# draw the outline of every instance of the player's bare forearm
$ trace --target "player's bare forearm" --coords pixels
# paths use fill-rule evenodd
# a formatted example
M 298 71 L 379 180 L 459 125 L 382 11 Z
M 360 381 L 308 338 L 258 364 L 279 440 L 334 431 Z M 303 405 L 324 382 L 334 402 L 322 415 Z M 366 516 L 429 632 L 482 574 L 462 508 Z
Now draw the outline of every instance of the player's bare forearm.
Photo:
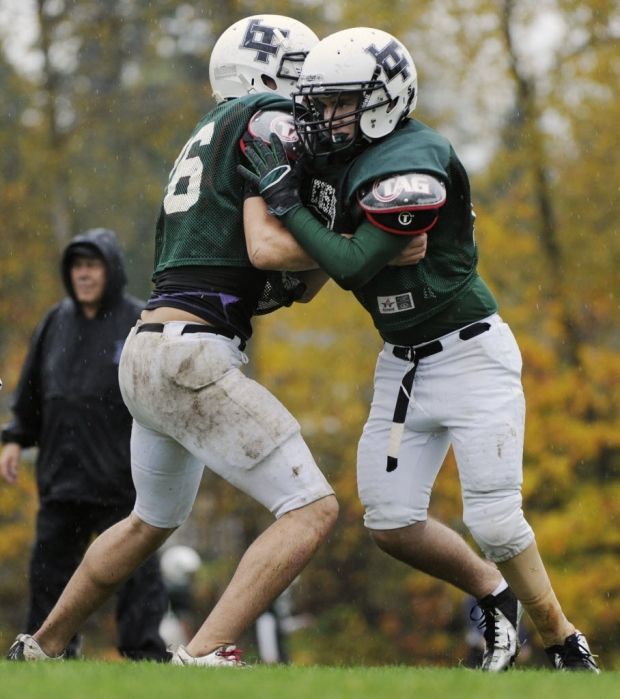
M 244 230 L 248 255 L 253 266 L 259 269 L 270 271 L 303 271 L 316 269 L 318 266 L 278 219 L 268 213 L 264 200 L 260 197 L 250 197 L 244 201 Z

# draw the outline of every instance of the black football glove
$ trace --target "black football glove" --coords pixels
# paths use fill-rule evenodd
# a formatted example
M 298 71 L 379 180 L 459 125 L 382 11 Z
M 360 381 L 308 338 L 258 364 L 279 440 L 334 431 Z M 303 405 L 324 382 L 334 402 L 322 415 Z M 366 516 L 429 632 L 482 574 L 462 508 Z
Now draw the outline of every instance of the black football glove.
M 255 172 L 249 170 L 242 165 L 238 165 L 237 170 L 242 177 L 249 182 L 255 184 L 267 205 L 269 213 L 279 217 L 283 216 L 296 206 L 301 205 L 301 201 L 298 190 L 299 184 L 299 162 L 292 166 L 289 162 L 282 143 L 276 134 L 270 134 L 270 144 L 266 144 L 262 140 L 256 139 L 246 144 L 245 153 Z

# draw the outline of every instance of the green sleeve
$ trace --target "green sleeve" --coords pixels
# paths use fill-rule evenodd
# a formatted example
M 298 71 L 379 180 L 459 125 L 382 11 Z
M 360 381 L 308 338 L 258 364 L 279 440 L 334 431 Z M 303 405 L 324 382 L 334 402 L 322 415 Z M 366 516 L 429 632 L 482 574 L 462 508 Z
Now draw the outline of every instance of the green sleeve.
M 410 240 L 409 236 L 400 236 L 388 233 L 365 221 L 357 228 L 352 238 L 348 239 L 322 225 L 306 207 L 299 206 L 289 212 L 281 219 L 286 227 L 305 250 L 341 287 L 347 290 L 354 290 L 363 286 L 371 279 L 394 257 L 405 247 Z

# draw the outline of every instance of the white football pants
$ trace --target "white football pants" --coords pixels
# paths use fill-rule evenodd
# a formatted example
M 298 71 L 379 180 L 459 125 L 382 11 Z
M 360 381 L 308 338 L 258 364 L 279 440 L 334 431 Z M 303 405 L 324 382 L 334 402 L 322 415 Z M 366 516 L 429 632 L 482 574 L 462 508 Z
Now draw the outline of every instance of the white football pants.
M 213 334 L 181 334 L 185 322 L 166 322 L 163 332 L 135 332 L 140 323 L 129 334 L 122 353 L 119 369 L 119 381 L 123 398 L 134 419 L 131 442 L 132 473 L 137 495 L 134 511 L 140 519 L 154 526 L 168 528 L 179 526 L 190 514 L 205 466 L 265 506 L 277 517 L 333 493 L 302 438 L 298 422 L 268 390 L 242 373 L 239 368 L 247 359 L 238 347 L 240 341 Z
M 454 448 L 462 491 L 463 520 L 485 555 L 491 560 L 499 562 L 512 558 L 530 545 L 534 535 L 522 512 L 522 459 L 525 409 L 521 378 L 521 356 L 512 332 L 497 314 L 483 320 L 491 325 L 489 330 L 469 339 L 460 339 L 458 331 L 439 338 L 443 350 L 420 360 L 416 371 L 400 444 L 397 467 L 389 472 L 386 464 L 396 400 L 403 377 L 413 364 L 394 355 L 394 346 L 386 343 L 379 356 L 376 369 L 374 398 L 358 449 L 358 491 L 365 510 L 365 527 L 378 530 L 395 529 L 426 520 L 432 488 L 450 445 Z

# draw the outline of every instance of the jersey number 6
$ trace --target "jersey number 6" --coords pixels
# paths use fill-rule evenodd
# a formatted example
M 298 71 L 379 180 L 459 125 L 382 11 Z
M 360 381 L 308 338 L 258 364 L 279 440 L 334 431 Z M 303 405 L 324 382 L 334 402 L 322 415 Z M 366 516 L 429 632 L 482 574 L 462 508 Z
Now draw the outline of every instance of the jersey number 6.
M 163 203 L 166 214 L 184 212 L 190 209 L 199 199 L 203 165 L 201 158 L 195 153 L 197 149 L 210 143 L 214 133 L 214 122 L 209 122 L 198 131 L 185 145 L 177 159 L 171 172 Z

